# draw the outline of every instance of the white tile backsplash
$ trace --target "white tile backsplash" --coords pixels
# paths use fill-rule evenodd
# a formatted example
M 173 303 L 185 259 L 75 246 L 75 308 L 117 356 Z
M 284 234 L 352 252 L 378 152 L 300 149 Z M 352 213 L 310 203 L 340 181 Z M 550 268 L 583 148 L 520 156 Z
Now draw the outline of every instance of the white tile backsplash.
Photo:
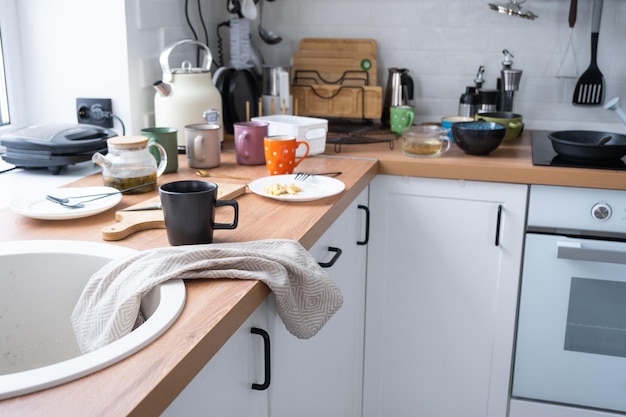
M 550 123 L 564 126 L 593 128 L 601 123 L 621 132 L 626 131 L 626 127 L 610 112 L 598 107 L 577 107 L 570 104 L 576 80 L 556 78 L 556 73 L 569 36 L 568 18 L 569 0 L 529 0 L 523 5 L 540 17 L 533 21 L 499 14 L 489 9 L 487 0 L 396 1 L 392 0 L 334 1 L 278 0 L 265 8 L 264 26 L 276 31 L 297 48 L 297 42 L 304 37 L 371 37 L 378 41 L 379 84 L 385 87 L 388 67 L 407 67 L 415 79 L 417 98 L 414 106 L 422 119 L 431 119 L 456 113 L 460 96 L 466 85 L 471 85 L 479 65 L 485 65 L 486 88 L 494 88 L 500 71 L 504 47 L 514 54 L 514 67 L 524 70 L 519 91 L 516 95 L 515 110 L 523 114 L 529 127 L 548 128 Z M 606 79 L 606 99 L 621 95 L 626 103 L 626 56 L 623 45 L 626 40 L 626 0 L 605 0 L 600 33 L 598 64 Z M 572 33 L 580 75 L 588 67 L 590 56 L 591 0 L 578 1 L 578 18 Z M 288 48 L 264 45 L 256 38 L 265 60 L 288 61 L 291 52 Z
M 252 39 L 269 65 L 283 65 L 289 62 L 301 39 L 307 37 L 374 38 L 378 46 L 378 84 L 385 87 L 389 67 L 407 67 L 414 78 L 416 87 L 415 106 L 419 120 L 432 120 L 457 112 L 459 98 L 467 85 L 472 85 L 478 66 L 485 65 L 486 88 L 495 88 L 505 47 L 514 54 L 514 67 L 524 71 L 515 102 L 515 111 L 522 113 L 529 128 L 604 128 L 625 133 L 626 128 L 613 113 L 598 107 L 576 107 L 570 103 L 576 80 L 556 78 L 556 73 L 570 33 L 567 21 L 569 0 L 527 0 L 524 5 L 540 17 L 533 21 L 499 14 L 489 9 L 486 3 L 500 0 L 277 0 L 270 2 L 265 1 L 263 25 L 285 39 L 277 45 L 265 45 L 257 34 L 258 19 L 251 24 Z M 153 82 L 160 78 L 159 54 L 166 46 L 180 39 L 192 36 L 185 19 L 184 10 L 185 0 L 117 0 L 110 2 L 120 16 L 101 21 L 104 4 L 97 0 L 63 0 L 60 7 L 48 7 L 46 0 L 19 0 L 20 7 L 27 13 L 25 30 L 25 48 L 38 48 L 30 52 L 23 50 L 25 64 L 30 68 L 46 68 L 46 71 L 28 70 L 26 76 L 50 78 L 29 80 L 28 102 L 38 118 L 31 117 L 31 122 L 54 120 L 74 120 L 73 103 L 75 96 L 113 96 L 115 111 L 126 120 L 130 132 L 137 133 L 153 116 Z M 619 95 L 626 104 L 626 0 L 605 0 L 600 33 L 598 62 L 606 80 L 606 99 Z M 107 47 L 105 59 L 98 50 L 72 49 L 76 43 L 63 39 L 75 39 L 75 33 L 88 27 L 108 31 L 126 24 L 127 49 Z M 588 67 L 590 54 L 591 0 L 580 0 L 578 4 L 578 18 L 572 34 L 580 74 Z M 200 0 L 213 54 L 217 60 L 216 26 L 230 17 L 222 0 Z M 42 36 L 37 32 L 43 8 L 47 16 L 65 23 L 55 26 L 54 36 Z M 87 76 L 81 67 L 70 63 L 79 60 L 101 63 L 94 76 Z M 191 19 L 199 36 L 203 37 L 195 1 L 190 1 Z M 112 80 L 112 74 L 124 74 L 120 65 L 128 65 L 129 79 Z M 80 19 L 68 19 L 76 14 L 71 10 L 80 10 Z M 226 35 L 225 62 L 228 62 L 228 39 Z M 59 79 L 72 81 L 57 87 Z M 116 29 L 115 36 L 124 36 Z

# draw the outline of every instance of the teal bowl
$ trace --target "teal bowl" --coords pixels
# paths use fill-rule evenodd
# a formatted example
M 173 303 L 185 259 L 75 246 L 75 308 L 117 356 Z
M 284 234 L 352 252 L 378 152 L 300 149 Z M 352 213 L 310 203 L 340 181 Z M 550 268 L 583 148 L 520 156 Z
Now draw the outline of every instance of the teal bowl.
M 467 122 L 454 123 L 452 126 L 452 132 L 455 144 L 467 154 L 474 155 L 487 155 L 499 147 L 503 140 L 506 134 L 506 126 L 495 122 L 477 121 Z

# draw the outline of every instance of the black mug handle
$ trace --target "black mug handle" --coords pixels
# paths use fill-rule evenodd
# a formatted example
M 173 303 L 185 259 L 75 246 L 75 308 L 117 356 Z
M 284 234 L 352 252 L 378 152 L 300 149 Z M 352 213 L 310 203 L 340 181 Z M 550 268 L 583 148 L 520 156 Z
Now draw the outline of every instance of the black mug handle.
M 234 210 L 234 219 L 232 223 L 215 223 L 212 229 L 235 229 L 238 224 L 238 205 L 237 201 L 233 200 L 216 200 L 215 207 L 226 206 L 232 206 Z

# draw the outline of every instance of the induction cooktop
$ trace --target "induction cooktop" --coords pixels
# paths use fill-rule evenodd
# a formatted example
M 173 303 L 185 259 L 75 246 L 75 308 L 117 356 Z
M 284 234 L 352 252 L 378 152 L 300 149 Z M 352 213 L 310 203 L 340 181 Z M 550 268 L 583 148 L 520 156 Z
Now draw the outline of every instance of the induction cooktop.
M 620 160 L 607 162 L 605 161 L 590 163 L 585 163 L 581 161 L 572 161 L 559 156 L 553 148 L 552 143 L 548 136 L 551 131 L 533 131 L 531 136 L 532 144 L 532 157 L 533 165 L 540 166 L 552 166 L 559 167 L 580 168 L 595 169 L 618 170 L 626 171 L 626 156 Z

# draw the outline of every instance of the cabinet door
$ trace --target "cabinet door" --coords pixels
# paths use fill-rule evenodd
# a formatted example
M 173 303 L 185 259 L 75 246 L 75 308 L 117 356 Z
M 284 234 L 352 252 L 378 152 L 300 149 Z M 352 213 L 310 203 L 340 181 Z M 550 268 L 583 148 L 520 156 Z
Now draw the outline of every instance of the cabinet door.
M 264 359 L 264 346 L 263 337 L 251 332 L 252 328 L 267 329 L 267 305 L 265 301 L 255 311 L 221 348 L 217 353 L 193 379 L 165 411 L 161 416 L 181 417 L 209 416 L 232 417 L 268 417 L 268 390 L 252 390 L 252 383 L 262 384 L 265 378 Z
M 364 390 L 364 416 L 501 417 L 506 415 L 525 214 L 527 186 L 519 185 L 401 177 L 378 176 L 370 186 L 372 220 L 368 262 Z
M 272 330 L 273 339 L 272 358 L 273 371 L 270 392 L 270 413 L 272 417 L 309 417 L 330 416 L 361 417 L 362 370 L 364 331 L 366 245 L 356 243 L 365 239 L 367 212 L 358 205 L 367 206 L 368 193 L 366 189 L 360 196 L 336 221 L 309 251 L 320 262 L 329 262 L 338 252 L 329 251 L 329 247 L 341 249 L 341 254 L 328 272 L 341 288 L 345 303 L 316 336 L 306 340 L 298 339 L 287 331 L 279 319 L 270 320 L 275 326 Z

